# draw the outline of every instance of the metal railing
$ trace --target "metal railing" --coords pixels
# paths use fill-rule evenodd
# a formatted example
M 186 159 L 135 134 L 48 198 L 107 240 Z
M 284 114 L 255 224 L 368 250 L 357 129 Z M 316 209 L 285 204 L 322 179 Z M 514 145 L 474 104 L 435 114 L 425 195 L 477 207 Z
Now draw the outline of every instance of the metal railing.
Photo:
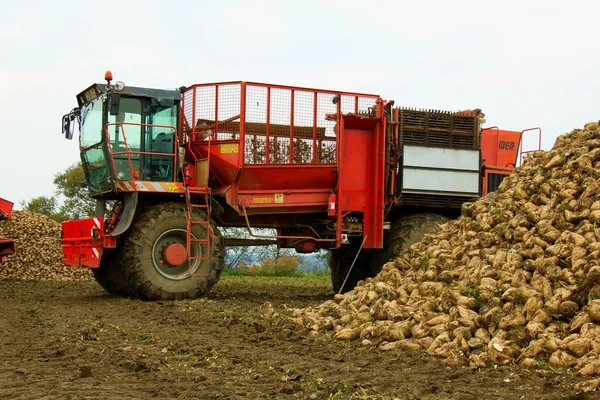
M 116 179 L 120 179 L 118 173 L 122 171 L 122 168 L 118 168 L 117 164 L 115 160 L 115 156 L 123 156 L 129 171 L 127 177 L 133 180 L 149 178 L 144 172 L 140 178 L 140 169 L 145 167 L 143 163 L 145 157 L 151 159 L 154 157 L 168 157 L 173 160 L 170 162 L 171 170 L 168 174 L 170 178 L 163 181 L 176 181 L 177 172 L 175 166 L 176 148 L 175 144 L 176 134 L 176 128 L 172 126 L 122 122 L 117 123 L 108 123 L 105 127 L 105 137 L 107 141 L 110 159 L 113 169 L 117 175 Z M 173 131 L 171 144 L 173 149 L 171 153 L 163 152 L 145 151 L 133 149 L 127 141 L 126 126 L 135 126 L 140 128 L 140 132 L 137 135 L 136 139 L 142 139 L 142 130 L 148 127 L 156 128 L 160 128 Z M 110 127 L 115 127 L 119 128 L 114 132 L 114 138 L 111 136 Z M 123 150 L 119 149 L 115 150 L 115 146 L 120 143 L 123 143 Z M 134 168 L 134 161 L 139 164 L 138 168 Z M 139 159 L 132 159 L 132 156 L 139 156 Z M 120 138 L 116 136 L 117 131 L 120 135 Z M 140 141 L 140 148 L 142 142 Z
M 242 149 L 239 156 L 242 164 L 323 164 L 336 162 L 336 121 L 325 118 L 328 114 L 364 112 L 375 105 L 379 95 L 363 94 L 249 82 L 224 82 L 193 85 L 186 90 L 182 97 L 182 131 L 186 134 L 181 138 L 184 143 L 193 135 L 199 132 L 210 132 L 216 141 L 239 141 Z

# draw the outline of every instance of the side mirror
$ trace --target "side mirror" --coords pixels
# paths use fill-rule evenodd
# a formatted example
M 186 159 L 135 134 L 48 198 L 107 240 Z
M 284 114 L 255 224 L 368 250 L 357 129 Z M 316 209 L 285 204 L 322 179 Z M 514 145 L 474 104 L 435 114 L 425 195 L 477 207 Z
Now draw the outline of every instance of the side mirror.
M 120 97 L 121 97 L 120 93 L 116 93 L 112 92 L 110 96 L 110 115 L 118 115 L 120 102 Z
M 74 126 L 74 119 L 72 114 L 67 114 L 62 117 L 62 132 L 64 135 L 66 139 L 71 140 L 73 136 Z

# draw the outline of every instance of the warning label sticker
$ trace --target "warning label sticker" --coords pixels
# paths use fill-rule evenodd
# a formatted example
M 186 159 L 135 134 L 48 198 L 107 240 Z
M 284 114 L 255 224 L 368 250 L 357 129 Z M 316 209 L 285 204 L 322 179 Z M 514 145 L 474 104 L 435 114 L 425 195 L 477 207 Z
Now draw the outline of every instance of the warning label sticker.
M 239 151 L 239 144 L 235 143 L 236 144 L 221 144 L 219 145 L 220 147 L 221 154 L 229 154 L 238 153 Z

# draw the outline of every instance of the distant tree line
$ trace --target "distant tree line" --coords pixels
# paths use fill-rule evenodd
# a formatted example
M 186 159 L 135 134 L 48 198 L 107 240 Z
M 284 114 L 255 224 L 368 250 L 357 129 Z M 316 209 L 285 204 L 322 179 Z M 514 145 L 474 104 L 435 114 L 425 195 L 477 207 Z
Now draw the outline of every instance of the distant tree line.
M 47 216 L 52 219 L 59 222 L 70 220 L 84 218 L 93 215 L 95 207 L 95 200 L 90 197 L 85 181 L 84 170 L 80 161 L 70 166 L 65 170 L 54 175 L 54 180 L 55 190 L 53 195 L 49 196 L 39 196 L 35 197 L 30 200 L 21 202 L 21 207 L 25 210 Z

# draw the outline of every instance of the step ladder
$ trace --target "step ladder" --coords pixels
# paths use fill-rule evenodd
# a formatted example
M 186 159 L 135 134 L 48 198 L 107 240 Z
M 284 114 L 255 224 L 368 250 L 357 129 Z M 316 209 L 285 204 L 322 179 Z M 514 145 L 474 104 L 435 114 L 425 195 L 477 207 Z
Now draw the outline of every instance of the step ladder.
M 185 193 L 187 209 L 186 216 L 187 223 L 186 234 L 186 245 L 188 260 L 188 273 L 193 276 L 204 277 L 208 275 L 209 269 L 209 261 L 213 254 L 214 250 L 214 232 L 211 225 L 210 194 L 210 187 L 185 187 Z M 206 265 L 207 269 L 206 273 L 191 272 L 191 267 L 194 261 L 207 261 Z M 206 238 L 200 239 L 192 237 L 192 228 L 197 225 L 204 226 L 206 234 Z M 206 220 L 198 220 L 194 212 L 195 209 L 200 209 L 204 211 L 206 215 Z M 193 255 L 192 248 L 198 244 L 202 250 L 202 255 Z M 200 197 L 200 202 L 196 201 Z

